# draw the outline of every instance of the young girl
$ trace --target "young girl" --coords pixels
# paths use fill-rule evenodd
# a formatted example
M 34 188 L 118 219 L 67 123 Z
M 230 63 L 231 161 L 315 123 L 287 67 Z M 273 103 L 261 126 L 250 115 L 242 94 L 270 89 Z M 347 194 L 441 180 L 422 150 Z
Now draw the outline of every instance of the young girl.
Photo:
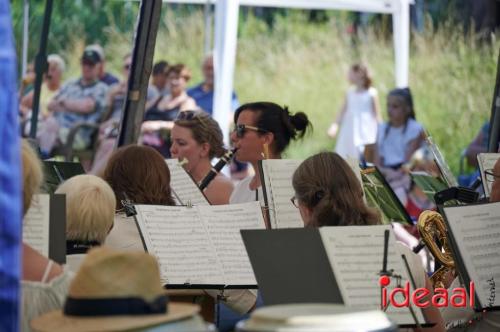
M 409 88 L 397 88 L 390 92 L 387 99 L 387 105 L 389 121 L 379 126 L 374 162 L 380 169 L 404 206 L 407 202 L 407 193 L 410 188 L 411 179 L 402 168 L 403 165 L 409 162 L 415 151 L 421 147 L 425 139 L 424 129 L 415 119 L 412 96 Z
M 355 64 L 350 69 L 348 75 L 349 82 L 353 85 L 348 91 L 343 105 L 341 111 L 336 120 L 329 128 L 328 133 L 330 137 L 335 138 L 340 124 L 340 131 L 337 140 L 335 151 L 344 158 L 349 157 L 359 159 L 363 156 L 365 145 L 372 144 L 376 142 L 378 122 L 381 122 L 381 115 L 379 110 L 377 93 L 376 89 L 371 86 L 372 80 L 368 71 L 367 67 L 361 64 Z

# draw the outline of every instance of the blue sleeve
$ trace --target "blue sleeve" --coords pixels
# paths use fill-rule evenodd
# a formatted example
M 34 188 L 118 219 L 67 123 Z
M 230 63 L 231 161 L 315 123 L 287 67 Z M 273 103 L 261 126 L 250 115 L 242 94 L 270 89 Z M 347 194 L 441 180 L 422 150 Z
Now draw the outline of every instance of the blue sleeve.
M 20 293 L 19 284 L 21 267 L 20 263 L 21 259 L 20 254 L 22 215 L 21 206 L 21 168 L 17 111 L 18 107 L 16 80 L 16 57 L 13 38 L 10 11 L 10 5 L 8 0 L 0 0 L 0 42 L 3 46 L 0 55 L 0 98 L 0 220 L 0 331 L 19 331 L 19 301 Z

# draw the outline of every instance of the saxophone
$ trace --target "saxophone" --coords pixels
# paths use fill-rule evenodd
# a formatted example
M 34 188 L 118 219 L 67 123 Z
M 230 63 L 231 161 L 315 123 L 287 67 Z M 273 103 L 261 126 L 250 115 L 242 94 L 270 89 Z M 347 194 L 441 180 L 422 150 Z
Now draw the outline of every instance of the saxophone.
M 440 262 L 442 265 L 438 270 L 434 272 L 430 279 L 435 288 L 446 288 L 446 280 L 449 273 L 455 271 L 455 263 L 452 254 L 447 235 L 446 227 L 442 216 L 437 212 L 428 210 L 421 213 L 418 219 L 417 226 L 423 241 L 431 252 L 436 260 Z M 435 239 L 439 240 L 443 247 L 443 252 L 438 246 Z

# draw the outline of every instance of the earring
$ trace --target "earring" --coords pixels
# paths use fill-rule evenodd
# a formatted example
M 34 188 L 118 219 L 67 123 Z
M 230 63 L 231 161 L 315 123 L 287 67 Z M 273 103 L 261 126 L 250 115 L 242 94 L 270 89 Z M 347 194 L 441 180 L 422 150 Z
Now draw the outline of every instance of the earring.
M 263 155 L 264 159 L 269 159 L 269 145 L 266 143 L 264 143 L 263 146 Z

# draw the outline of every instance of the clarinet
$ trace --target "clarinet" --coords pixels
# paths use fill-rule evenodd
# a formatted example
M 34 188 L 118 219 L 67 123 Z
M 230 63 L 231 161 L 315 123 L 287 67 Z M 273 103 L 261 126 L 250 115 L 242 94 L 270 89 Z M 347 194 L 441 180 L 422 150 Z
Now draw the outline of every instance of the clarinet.
M 230 161 L 234 154 L 237 150 L 237 148 L 232 149 L 234 150 L 228 150 L 221 158 L 214 167 L 212 167 L 208 174 L 202 180 L 199 185 L 199 188 L 202 192 L 215 177 L 226 164 Z

